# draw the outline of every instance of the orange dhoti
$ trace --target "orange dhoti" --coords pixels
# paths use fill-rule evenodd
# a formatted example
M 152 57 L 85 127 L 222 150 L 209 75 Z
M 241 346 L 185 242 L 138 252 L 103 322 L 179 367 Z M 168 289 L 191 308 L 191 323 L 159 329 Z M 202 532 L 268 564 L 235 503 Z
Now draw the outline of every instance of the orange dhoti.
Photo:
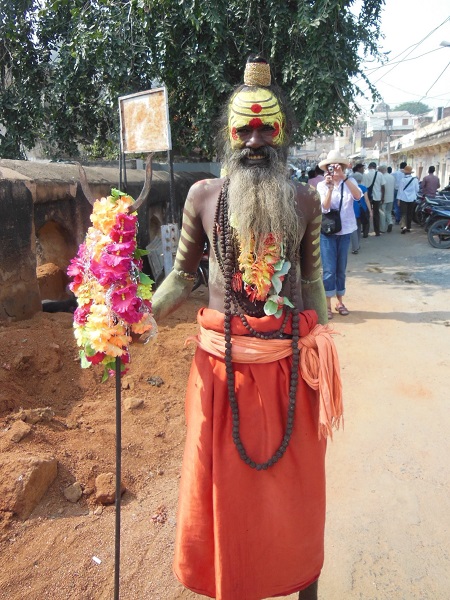
M 287 452 L 275 465 L 266 470 L 256 471 L 243 462 L 233 442 L 231 413 L 224 360 L 200 337 L 189 378 L 186 403 L 187 434 L 181 481 L 174 566 L 175 574 L 183 585 L 197 593 L 221 600 L 259 600 L 273 596 L 287 595 L 305 588 L 318 578 L 323 564 L 325 511 L 325 436 L 332 424 L 338 425 L 341 414 L 340 385 L 337 360 L 327 328 L 318 325 L 315 311 L 306 311 L 300 314 L 300 336 L 309 340 L 312 332 L 325 334 L 327 349 L 322 345 L 322 369 L 335 374 L 331 378 L 323 373 L 308 384 L 299 376 L 294 428 Z M 235 387 L 239 410 L 241 440 L 250 458 L 257 463 L 268 461 L 279 447 L 286 428 L 292 355 L 262 364 L 250 357 L 251 362 L 236 362 L 233 349 Z M 203 331 L 222 334 L 224 315 L 211 309 L 201 309 L 198 319 Z M 263 332 L 278 330 L 282 320 L 274 317 L 249 318 L 252 327 Z M 238 317 L 232 317 L 233 340 L 248 334 Z M 301 371 L 305 369 L 307 350 L 301 345 Z M 317 346 L 308 360 L 318 364 Z M 290 340 L 276 340 L 281 346 L 290 344 Z M 269 342 L 252 339 L 262 345 Z M 290 324 L 284 332 L 290 333 Z

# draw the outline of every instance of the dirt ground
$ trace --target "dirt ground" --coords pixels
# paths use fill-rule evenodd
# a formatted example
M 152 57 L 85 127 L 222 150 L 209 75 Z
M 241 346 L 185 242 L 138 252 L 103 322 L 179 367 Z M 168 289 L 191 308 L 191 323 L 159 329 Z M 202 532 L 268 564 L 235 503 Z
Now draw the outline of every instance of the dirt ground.
M 364 239 L 361 253 L 349 256 L 347 300 L 350 316 L 333 318 L 342 369 L 346 415 L 344 431 L 337 432 L 327 451 L 328 497 L 325 563 L 319 586 L 320 600 L 447 600 L 450 575 L 449 495 L 448 386 L 446 375 L 450 366 L 450 252 L 431 249 L 422 230 L 417 229 L 409 236 L 400 236 L 397 228 L 389 235 Z M 96 475 L 115 470 L 115 381 L 100 385 L 97 371 L 80 369 L 72 331 L 72 315 L 40 313 L 31 320 L 0 327 L 0 452 L 50 454 L 58 459 L 58 477 L 27 521 L 4 517 L 0 529 L 0 549 L 3 567 L 0 573 L 0 598 L 7 600 L 112 600 L 114 584 L 114 506 L 99 508 L 92 492 Z M 200 597 L 182 588 L 172 575 L 171 566 L 176 520 L 177 493 L 184 438 L 184 391 L 194 347 L 184 345 L 185 339 L 196 331 L 195 312 L 207 299 L 207 290 L 201 287 L 178 313 L 160 324 L 158 337 L 145 346 L 133 345 L 130 373 L 124 378 L 123 400 L 132 397 L 144 400 L 140 408 L 122 411 L 122 478 L 127 490 L 123 497 L 120 598 L 124 600 L 193 600 Z M 19 409 L 49 407 L 55 411 L 53 419 L 33 424 L 31 433 L 16 445 L 6 435 Z M 68 502 L 62 492 L 77 480 L 85 491 L 78 503 Z M 162 378 L 159 388 L 153 378 Z

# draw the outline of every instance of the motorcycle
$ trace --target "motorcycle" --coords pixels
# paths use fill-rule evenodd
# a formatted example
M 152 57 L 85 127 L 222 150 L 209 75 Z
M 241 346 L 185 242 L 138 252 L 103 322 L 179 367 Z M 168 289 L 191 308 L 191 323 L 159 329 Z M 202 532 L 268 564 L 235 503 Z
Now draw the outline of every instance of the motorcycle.
M 413 220 L 422 227 L 426 227 L 432 213 L 433 208 L 441 206 L 445 207 L 450 206 L 450 197 L 443 194 L 439 194 L 434 197 L 423 196 L 418 197 L 414 211 L 414 215 Z
M 432 208 L 431 214 L 427 220 L 426 226 L 429 243 L 432 247 L 442 249 L 450 249 L 450 204 L 447 206 L 436 206 Z

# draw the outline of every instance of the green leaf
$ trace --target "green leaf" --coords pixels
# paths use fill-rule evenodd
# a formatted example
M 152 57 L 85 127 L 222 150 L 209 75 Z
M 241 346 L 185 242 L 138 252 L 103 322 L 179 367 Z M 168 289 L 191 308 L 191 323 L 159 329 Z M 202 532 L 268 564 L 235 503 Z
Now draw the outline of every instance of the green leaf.
M 291 263 L 288 261 L 284 261 L 284 262 L 280 270 L 276 270 L 277 277 L 278 276 L 285 275 L 288 273 L 291 266 Z
M 141 284 L 149 286 L 153 285 L 154 282 L 153 281 L 149 276 L 142 272 L 140 272 L 139 275 L 139 279 Z
M 271 280 L 273 290 L 274 290 L 278 295 L 282 288 L 282 281 L 279 276 L 278 273 L 274 273 Z
M 86 369 L 86 368 L 90 368 L 92 364 L 91 362 L 87 360 L 85 352 L 82 350 L 80 350 L 79 353 L 81 368 Z
M 269 315 L 274 315 L 276 314 L 278 310 L 278 303 L 271 300 L 268 300 L 264 305 L 264 311 L 266 315 L 271 316 Z
M 140 258 L 149 254 L 150 253 L 146 250 L 138 248 L 137 247 L 133 255 L 133 257 L 136 259 L 140 259 Z
M 114 199 L 118 200 L 120 197 L 128 195 L 126 193 L 119 190 L 115 188 L 112 188 L 111 191 L 111 195 Z

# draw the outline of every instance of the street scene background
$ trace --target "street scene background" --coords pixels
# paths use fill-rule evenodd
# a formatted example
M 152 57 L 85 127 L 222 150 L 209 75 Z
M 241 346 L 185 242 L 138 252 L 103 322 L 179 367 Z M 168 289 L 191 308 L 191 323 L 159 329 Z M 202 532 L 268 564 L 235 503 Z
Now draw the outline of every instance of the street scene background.
M 450 569 L 449 503 L 449 463 L 447 374 L 450 364 L 450 251 L 432 249 L 423 230 L 415 226 L 410 236 L 401 236 L 397 225 L 392 233 L 363 239 L 361 253 L 349 256 L 346 304 L 351 313 L 346 318 L 336 314 L 332 321 L 342 369 L 345 407 L 345 426 L 327 446 L 327 512 L 325 562 L 319 588 L 321 600 L 447 600 Z M 3 399 L 19 398 L 25 409 L 51 406 L 55 415 L 32 424 L 32 431 L 17 445 L 7 438 L 13 421 L 3 418 L 1 423 L 0 450 L 15 453 L 50 453 L 58 459 L 58 477 L 27 522 L 14 521 L 2 530 L 0 551 L 7 568 L 0 573 L 0 598 L 7 600 L 82 598 L 86 600 L 109 600 L 113 595 L 114 547 L 114 507 L 98 507 L 92 490 L 95 475 L 114 471 L 114 382 L 100 385 L 98 374 L 80 370 L 70 314 L 40 314 L 30 320 L 0 327 L 3 343 L 0 348 Z M 127 488 L 122 509 L 121 599 L 194 600 L 197 596 L 177 583 L 171 571 L 179 478 L 184 440 L 184 394 L 193 348 L 183 342 L 197 331 L 196 310 L 207 301 L 207 289 L 201 286 L 179 312 L 159 324 L 159 337 L 147 346 L 133 346 L 131 368 L 124 381 L 122 453 L 123 480 Z M 84 493 L 77 503 L 68 502 L 63 492 L 76 481 L 80 483 Z M 132 398 L 143 402 L 138 408 L 130 408 Z

